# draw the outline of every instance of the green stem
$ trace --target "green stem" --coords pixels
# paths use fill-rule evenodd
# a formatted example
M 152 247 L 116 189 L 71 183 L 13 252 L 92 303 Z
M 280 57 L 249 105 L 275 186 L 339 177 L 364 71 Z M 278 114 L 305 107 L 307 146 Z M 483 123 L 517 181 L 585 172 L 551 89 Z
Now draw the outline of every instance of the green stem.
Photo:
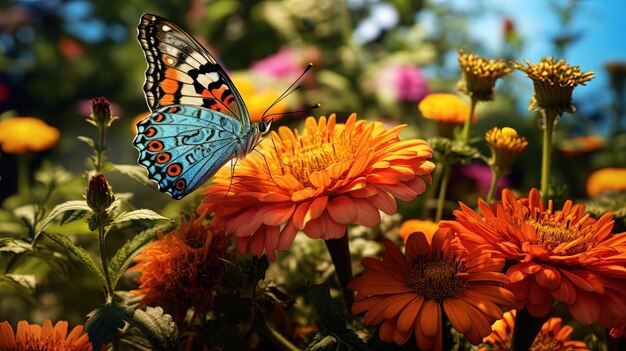
M 435 219 L 435 222 L 439 222 L 442 218 L 445 201 L 446 194 L 452 167 L 448 165 L 444 165 L 442 180 L 437 203 L 437 207 Z
M 106 148 L 105 146 L 106 132 L 107 127 L 105 126 L 100 126 L 99 128 L 100 134 L 100 138 L 99 142 L 96 146 L 96 156 L 95 165 L 94 163 L 96 173 L 98 173 L 102 172 L 102 167 L 104 155 L 104 152 Z
M 493 167 L 491 168 L 492 178 L 491 182 L 487 196 L 486 202 L 491 204 L 493 197 L 493 195 L 495 191 L 499 178 L 500 180 L 500 175 Z
M 98 235 L 102 265 L 103 269 L 103 273 L 105 277 L 105 287 L 106 297 L 107 303 L 111 303 L 113 295 L 113 289 L 108 269 L 108 265 L 106 252 L 105 245 L 105 230 L 103 226 L 99 226 L 98 231 Z
M 430 211 L 431 209 L 430 205 L 434 197 L 435 192 L 438 188 L 441 181 L 442 175 L 443 174 L 442 170 L 443 164 L 441 163 L 437 163 L 435 169 L 433 173 L 431 186 L 427 188 L 426 193 L 422 196 L 423 202 L 422 214 L 421 218 L 429 218 Z
M 354 302 L 354 295 L 352 291 L 347 288 L 348 284 L 353 279 L 351 260 L 349 248 L 349 243 L 348 230 L 346 226 L 346 233 L 340 238 L 324 240 L 332 260 L 344 297 L 348 310 L 350 310 Z
M 257 330 L 276 346 L 279 350 L 284 351 L 302 351 L 298 347 L 293 344 L 287 339 L 277 331 L 268 325 L 266 321 L 262 319 L 257 317 L 255 325 Z
M 29 153 L 24 153 L 26 154 L 20 155 L 16 158 L 17 166 L 17 184 L 18 196 L 26 201 L 30 196 L 29 173 L 29 165 L 31 154 Z
M 542 110 L 544 127 L 543 128 L 542 162 L 541 167 L 541 193 L 544 198 L 548 198 L 550 189 L 550 181 L 549 183 L 550 176 L 551 154 L 553 134 L 557 114 L 552 109 L 545 109 L 547 110 Z
M 472 98 L 471 101 L 470 109 L 469 114 L 464 123 L 464 124 L 461 137 L 461 141 L 465 142 L 466 144 L 469 140 L 470 132 L 470 127 L 472 122 L 472 118 L 474 114 L 474 111 L 478 101 L 477 99 Z

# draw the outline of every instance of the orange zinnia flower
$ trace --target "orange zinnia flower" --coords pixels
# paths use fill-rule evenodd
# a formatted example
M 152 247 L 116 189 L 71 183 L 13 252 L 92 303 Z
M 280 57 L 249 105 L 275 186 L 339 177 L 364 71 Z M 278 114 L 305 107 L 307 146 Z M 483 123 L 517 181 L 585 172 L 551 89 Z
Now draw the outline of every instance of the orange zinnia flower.
M 406 243 L 409 236 L 415 233 L 420 232 L 424 233 L 429 243 L 432 241 L 432 237 L 439 227 L 438 224 L 430 220 L 425 220 L 411 219 L 402 223 L 399 230 L 399 234 L 402 239 L 403 243 Z
M 68 335 L 68 321 L 59 321 L 53 326 L 50 320 L 44 321 L 43 325 L 31 324 L 23 320 L 18 322 L 17 327 L 17 333 L 15 333 L 11 325 L 6 321 L 0 323 L 0 351 L 29 351 L 52 350 L 75 351 L 91 351 L 92 347 L 87 334 L 83 332 L 85 328 L 81 325 L 74 327 Z
M 442 350 L 442 310 L 454 328 L 472 343 L 477 344 L 490 333 L 493 322 L 502 317 L 502 312 L 498 305 L 512 306 L 515 302 L 515 295 L 499 285 L 509 282 L 506 275 L 496 272 L 501 267 L 490 260 L 490 251 L 480 250 L 470 253 L 454 240 L 452 230 L 437 230 L 430 245 L 422 232 L 409 236 L 405 255 L 389 240 L 385 240 L 382 260 L 364 258 L 361 263 L 365 268 L 364 274 L 351 282 L 347 288 L 358 291 L 351 311 L 356 314 L 366 312 L 363 321 L 367 326 L 380 324 L 379 335 L 382 341 L 404 345 L 414 333 L 419 350 Z
M 584 213 L 584 205 L 573 205 L 571 200 L 565 203 L 562 210 L 554 210 L 552 200 L 545 209 L 538 189 L 532 189 L 527 199 L 516 199 L 510 189 L 502 191 L 502 203 L 491 206 L 480 199 L 479 206 L 482 217 L 469 207 L 461 203 L 461 209 L 454 212 L 457 221 L 441 221 L 440 227 L 452 227 L 468 250 L 486 246 L 497 252 L 510 263 L 507 273 L 511 281 L 510 289 L 515 293 L 518 300 L 518 310 L 525 306 L 533 317 L 543 317 L 548 314 L 555 300 L 565 303 L 574 317 L 580 322 L 586 324 L 598 322 L 608 329 L 626 321 L 626 235 L 611 235 L 613 224 L 612 216 L 609 212 L 597 220 Z
M 223 167 L 213 179 L 213 183 L 203 193 L 207 195 L 199 207 L 197 212 L 216 212 L 212 224 L 237 235 L 239 251 L 262 255 L 265 250 L 270 260 L 275 260 L 275 249 L 287 250 L 299 229 L 312 238 L 332 239 L 342 237 L 349 222 L 372 227 L 380 222 L 379 210 L 392 215 L 397 209 L 396 198 L 406 201 L 412 200 L 426 189 L 426 181 L 430 182 L 434 164 L 426 160 L 432 156 L 432 151 L 425 141 L 417 139 L 402 141 L 398 140 L 398 132 L 405 126 L 398 126 L 387 131 L 382 124 L 359 121 L 353 113 L 345 124 L 337 124 L 333 113 L 329 118 L 321 117 L 317 123 L 313 117 L 307 119 L 303 133 L 283 127 L 271 135 L 273 142 L 264 142 L 257 147 L 263 155 L 254 153 L 239 161 L 232 180 L 230 166 Z
M 180 324 L 185 317 L 188 308 L 194 307 L 194 316 L 202 315 L 212 307 L 214 292 L 225 269 L 225 261 L 232 257 L 225 251 L 230 245 L 230 238 L 220 233 L 216 233 L 203 224 L 204 214 L 197 218 L 193 214 L 187 223 L 182 217 L 180 227 L 166 235 L 158 234 L 158 239 L 147 246 L 134 260 L 138 264 L 131 268 L 128 272 L 140 272 L 141 276 L 137 280 L 140 284 L 139 289 L 132 291 L 137 295 L 144 295 L 141 303 L 148 305 L 158 305 L 174 316 L 176 322 Z
M 6 153 L 13 154 L 23 154 L 29 151 L 39 152 L 54 147 L 60 138 L 60 133 L 58 129 L 48 125 L 42 120 L 32 117 L 11 117 L 0 121 L 0 138 L 1 150 Z
M 423 117 L 439 122 L 459 124 L 463 124 L 469 115 L 470 106 L 459 97 L 457 95 L 445 93 L 435 93 L 427 95 L 418 105 L 418 108 Z M 474 114 L 472 118 L 472 122 L 476 122 L 476 115 Z
M 574 329 L 570 326 L 562 326 L 562 318 L 554 317 L 545 322 L 530 348 L 529 351 L 541 351 L 545 350 L 558 351 L 590 351 L 584 341 L 568 340 Z M 479 348 L 479 351 L 509 351 L 511 348 L 511 343 L 515 322 L 516 311 L 512 310 L 505 313 L 502 319 L 495 322 L 492 327 L 493 331 L 492 334 L 485 338 L 483 342 L 489 345 Z

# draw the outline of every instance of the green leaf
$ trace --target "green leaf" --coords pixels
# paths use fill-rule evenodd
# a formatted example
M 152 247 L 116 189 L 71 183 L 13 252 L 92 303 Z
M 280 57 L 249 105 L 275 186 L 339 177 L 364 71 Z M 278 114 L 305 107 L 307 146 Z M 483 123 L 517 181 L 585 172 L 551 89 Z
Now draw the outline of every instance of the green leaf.
M 163 314 L 163 309 L 160 307 L 153 308 L 148 306 L 145 311 L 141 310 L 135 310 L 132 319 L 132 320 L 127 321 L 141 330 L 152 345 L 154 350 L 161 350 L 165 351 L 179 349 L 178 331 L 176 325 L 169 314 Z
M 85 142 L 90 148 L 95 150 L 95 143 L 93 139 L 88 137 L 82 136 L 78 136 L 77 138 L 81 141 Z
M 145 185 L 152 186 L 155 184 L 147 177 L 147 173 L 144 167 L 137 165 L 121 165 L 117 164 L 113 166 L 112 171 L 116 171 L 125 175 Z
M 86 210 L 67 210 L 69 211 L 64 212 L 60 221 L 61 226 L 62 225 L 73 222 L 82 218 L 90 211 Z
M 146 220 L 169 220 L 168 218 L 161 215 L 151 210 L 147 209 L 139 209 L 132 211 L 128 212 L 124 212 L 118 215 L 111 223 L 111 225 L 119 225 L 123 223 L 131 221 Z
M 68 201 L 58 205 L 52 209 L 44 221 L 43 221 L 39 230 L 41 232 L 45 229 L 48 224 L 58 216 L 67 212 L 71 210 L 72 214 L 76 211 L 91 211 L 85 200 L 71 200 L 73 201 Z
M 18 207 L 14 209 L 14 214 L 18 217 L 23 220 L 25 225 L 30 229 L 34 229 L 36 219 L 35 215 L 37 211 L 37 205 L 29 204 Z
M 90 317 L 85 324 L 85 328 L 88 334 L 94 350 L 100 350 L 102 346 L 110 342 L 113 338 L 118 329 L 124 327 L 124 320 L 132 320 L 133 308 L 125 305 L 113 302 L 112 304 L 106 304 L 96 308 L 86 316 Z
M 157 227 L 146 230 L 135 236 L 124 244 L 116 253 L 110 261 L 109 268 L 112 286 L 115 288 L 121 276 L 126 270 L 136 255 L 140 253 L 144 246 L 154 239 L 156 231 L 168 231 L 172 224 L 167 225 Z
M 32 275 L 6 274 L 0 276 L 0 286 L 7 286 L 15 290 L 21 296 L 27 299 L 31 303 L 35 305 L 36 301 L 32 295 L 33 295 L 36 284 L 36 278 Z
M 31 251 L 31 244 L 25 241 L 17 239 L 11 238 L 0 238 L 0 252 L 10 252 L 15 254 L 22 253 L 27 251 Z
M 95 262 L 86 250 L 79 246 L 74 244 L 67 236 L 61 234 L 55 233 L 50 233 L 44 232 L 45 235 L 71 252 L 98 278 L 103 286 L 107 284 L 103 273 L 100 267 Z
M 330 335 L 326 335 L 322 333 L 317 333 L 311 343 L 306 347 L 305 351 L 329 351 L 335 349 L 336 339 Z

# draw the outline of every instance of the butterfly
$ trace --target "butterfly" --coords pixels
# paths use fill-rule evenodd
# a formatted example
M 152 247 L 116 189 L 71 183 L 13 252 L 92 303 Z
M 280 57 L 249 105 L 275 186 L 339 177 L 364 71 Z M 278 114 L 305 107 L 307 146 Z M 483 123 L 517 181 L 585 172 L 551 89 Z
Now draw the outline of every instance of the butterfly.
M 137 134 L 132 143 L 139 151 L 138 164 L 147 168 L 149 178 L 156 182 L 160 191 L 170 194 L 173 199 L 180 199 L 199 187 L 215 174 L 224 164 L 233 159 L 241 159 L 253 151 L 264 135 L 269 132 L 272 120 L 265 121 L 265 115 L 260 121 L 252 123 L 244 101 L 224 69 L 211 54 L 188 33 L 168 20 L 153 14 L 143 14 L 138 27 L 138 38 L 148 63 L 143 89 L 151 114 L 137 124 Z

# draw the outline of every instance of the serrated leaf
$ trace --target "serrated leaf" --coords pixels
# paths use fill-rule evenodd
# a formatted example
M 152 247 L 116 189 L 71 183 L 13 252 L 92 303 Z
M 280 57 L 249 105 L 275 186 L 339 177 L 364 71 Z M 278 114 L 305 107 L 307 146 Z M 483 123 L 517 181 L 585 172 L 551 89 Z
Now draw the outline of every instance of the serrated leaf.
M 90 148 L 95 149 L 95 143 L 93 139 L 85 136 L 78 136 L 77 138 L 81 141 L 86 143 Z
M 126 270 L 136 255 L 141 252 L 142 248 L 147 244 L 152 241 L 157 231 L 167 231 L 170 225 L 155 227 L 140 233 L 124 244 L 116 253 L 110 261 L 109 268 L 112 285 L 114 289 L 122 275 Z
M 305 351 L 329 351 L 335 349 L 336 340 L 334 337 L 320 333 L 317 333 L 311 343 L 306 347 Z
M 103 305 L 95 309 L 87 315 L 89 318 L 85 324 L 85 328 L 88 334 L 94 350 L 100 350 L 104 344 L 105 345 L 111 341 L 118 329 L 124 327 L 124 321 L 132 319 L 133 312 L 133 308 L 117 303 Z
M 163 309 L 160 307 L 153 308 L 148 306 L 145 311 L 139 309 L 134 311 L 132 319 L 128 321 L 130 323 L 141 330 L 152 345 L 153 350 L 159 350 L 166 351 L 178 349 L 179 344 L 178 335 L 178 330 L 171 316 L 163 313 Z
M 66 212 L 71 211 L 91 211 L 85 200 L 71 200 L 73 201 L 68 201 L 58 205 L 52 209 L 44 221 L 43 221 L 39 230 L 41 233 L 45 229 L 48 224 L 58 216 Z
M 103 286 L 106 284 L 106 281 L 103 273 L 99 265 L 97 265 L 93 259 L 86 250 L 79 246 L 74 244 L 69 238 L 64 235 L 56 233 L 50 233 L 44 232 L 44 234 L 52 240 L 61 245 L 76 256 L 100 281 Z
M 368 345 L 351 329 L 347 329 L 347 331 L 340 335 L 335 336 L 344 344 L 355 350 L 362 351 L 368 351 L 369 349 Z
M 119 225 L 126 222 L 130 221 L 141 220 L 169 220 L 168 218 L 161 215 L 151 210 L 147 209 L 139 209 L 128 212 L 124 212 L 118 215 L 111 223 L 111 225 Z
M 137 165 L 121 165 L 117 164 L 113 166 L 112 170 L 123 174 L 145 185 L 154 186 L 154 182 L 151 181 L 147 176 L 147 172 L 145 168 L 141 166 Z
M 0 252 L 9 252 L 17 254 L 22 253 L 27 251 L 31 251 L 31 244 L 22 240 L 11 238 L 0 238 Z
M 60 221 L 61 226 L 62 225 L 73 222 L 82 218 L 90 211 L 86 210 L 70 210 L 65 212 L 64 212 Z

